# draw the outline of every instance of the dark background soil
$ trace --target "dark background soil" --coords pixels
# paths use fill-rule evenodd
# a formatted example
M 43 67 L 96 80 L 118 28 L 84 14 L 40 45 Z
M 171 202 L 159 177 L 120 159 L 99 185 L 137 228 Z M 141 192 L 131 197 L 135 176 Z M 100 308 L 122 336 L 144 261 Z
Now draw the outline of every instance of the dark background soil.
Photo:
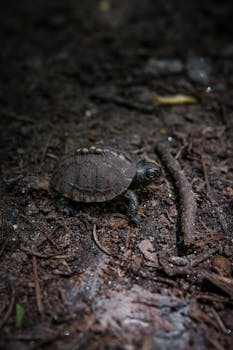
M 160 1 L 147 0 L 65 1 L 1 1 L 0 22 L 1 49 L 0 84 L 0 157 L 1 163 L 0 203 L 1 211 L 0 254 L 0 349 L 172 349 L 230 349 L 233 339 L 233 281 L 232 277 L 233 205 L 233 33 L 232 25 L 233 6 L 231 1 Z M 128 220 L 127 203 L 120 199 L 109 203 L 84 205 L 52 194 L 47 188 L 56 159 L 76 146 L 102 142 L 127 151 L 140 158 L 144 157 L 160 161 L 154 146 L 162 140 L 171 154 L 178 161 L 194 191 L 197 207 L 194 245 L 187 248 L 180 244 L 181 234 L 180 212 L 182 208 L 178 188 L 163 163 L 163 175 L 155 185 L 139 192 L 139 211 L 144 217 L 138 227 Z M 158 106 L 153 103 L 155 96 L 171 96 L 183 94 L 195 97 L 198 103 L 164 106 Z M 196 58 L 199 65 L 204 62 L 204 75 L 191 76 L 187 65 Z M 155 59 L 170 60 L 167 69 L 153 68 Z M 179 60 L 179 72 L 171 68 L 175 60 Z

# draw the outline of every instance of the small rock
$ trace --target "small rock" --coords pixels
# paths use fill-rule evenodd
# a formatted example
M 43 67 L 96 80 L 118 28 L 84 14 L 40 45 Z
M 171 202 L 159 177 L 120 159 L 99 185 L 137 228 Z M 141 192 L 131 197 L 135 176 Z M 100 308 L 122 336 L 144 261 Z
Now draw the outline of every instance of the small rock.
M 139 146 L 142 144 L 142 139 L 140 135 L 136 133 L 129 134 L 131 135 L 131 141 L 132 145 Z
M 150 58 L 146 64 L 145 69 L 144 68 L 145 73 L 155 76 L 174 74 L 176 74 L 181 73 L 183 69 L 183 65 L 181 61 L 177 59 L 164 59 Z
M 111 99 L 116 95 L 117 95 L 118 90 L 116 86 L 112 84 L 106 84 L 104 85 L 100 85 L 96 87 L 92 90 L 91 95 L 92 96 L 95 98 L 103 99 L 106 100 Z
M 21 125 L 19 132 L 20 130 L 20 133 L 23 137 L 30 136 L 32 132 L 32 129 L 30 125 L 23 125 L 22 127 Z
M 16 151 L 18 155 L 23 155 L 25 152 L 26 151 L 22 148 L 18 148 Z
M 233 43 L 230 43 L 228 44 L 222 49 L 221 54 L 222 56 L 227 57 L 233 57 Z
M 192 82 L 199 83 L 204 85 L 209 84 L 210 80 L 210 75 L 212 71 L 212 68 L 210 63 L 209 60 L 202 57 L 193 57 L 189 58 L 186 64 L 186 71 L 189 78 Z
M 69 200 L 63 197 L 60 197 L 56 200 L 55 205 L 57 210 L 65 216 L 69 216 L 76 215 L 76 213 L 75 209 L 72 205 Z

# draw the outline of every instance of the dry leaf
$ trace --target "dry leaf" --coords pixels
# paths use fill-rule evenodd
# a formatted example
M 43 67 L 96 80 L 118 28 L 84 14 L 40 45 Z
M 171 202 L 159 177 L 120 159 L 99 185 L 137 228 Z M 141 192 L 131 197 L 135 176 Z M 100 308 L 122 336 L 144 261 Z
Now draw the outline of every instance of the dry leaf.
M 153 245 L 149 239 L 144 239 L 146 240 L 142 240 L 138 245 L 138 247 L 143 254 L 146 259 L 155 262 L 153 261 L 157 262 L 157 254 L 158 253 L 154 252 L 154 248 Z
M 192 96 L 180 94 L 175 94 L 177 95 L 167 96 L 162 96 L 156 95 L 153 100 L 153 104 L 157 106 L 168 105 L 174 105 L 193 104 L 197 104 L 198 102 L 196 98 Z

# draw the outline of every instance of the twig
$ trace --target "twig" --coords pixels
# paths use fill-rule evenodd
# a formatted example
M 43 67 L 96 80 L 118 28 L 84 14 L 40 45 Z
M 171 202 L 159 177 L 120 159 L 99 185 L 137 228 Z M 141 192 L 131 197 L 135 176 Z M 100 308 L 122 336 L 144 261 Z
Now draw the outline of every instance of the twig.
M 0 319 L 0 328 L 2 328 L 7 321 L 10 316 L 11 313 L 13 309 L 15 301 L 15 290 L 12 286 L 11 288 L 11 294 L 9 306 L 5 314 L 2 319 L 1 321 Z
M 94 241 L 100 250 L 101 250 L 108 255 L 112 256 L 113 254 L 104 247 L 100 242 L 97 235 L 96 228 L 96 224 L 94 224 L 93 227 L 93 237 Z
M 48 259 L 52 258 L 57 259 L 65 259 L 69 258 L 73 256 L 73 254 L 64 255 L 63 253 L 62 255 L 56 254 L 52 254 L 48 255 L 39 253 L 40 252 L 35 252 L 25 247 L 22 247 L 21 245 L 20 250 L 22 250 L 23 251 L 30 256 L 33 256 L 44 259 Z
M 57 161 L 58 160 L 58 156 L 54 155 L 56 154 L 51 153 L 47 153 L 46 156 L 46 157 Z
M 3 212 L 2 214 L 1 212 L 0 217 L 0 247 L 1 245 L 0 254 L 0 258 L 3 253 L 9 242 L 12 237 L 12 230 L 8 223 L 6 218 Z
M 211 283 L 218 288 L 223 291 L 233 300 L 233 282 L 232 278 L 225 277 L 217 274 L 215 273 L 211 273 L 206 271 L 202 271 L 202 274 L 204 278 L 205 278 Z
M 195 258 L 193 259 L 191 259 L 191 267 L 195 267 L 199 265 L 199 264 L 213 256 L 218 250 L 217 246 L 216 248 L 206 250 L 208 251 L 203 253 L 197 256 L 196 257 L 194 253 Z
M 208 259 L 215 254 L 218 250 L 217 248 L 212 248 L 214 249 L 210 249 L 206 252 L 203 252 L 197 255 L 196 254 L 196 253 L 188 255 L 181 257 L 173 255 L 168 256 L 170 255 L 169 254 L 166 250 L 165 252 L 161 251 L 159 254 L 159 262 L 164 270 L 169 277 L 174 276 L 187 274 L 191 275 L 194 271 L 194 268 L 198 266 L 199 264 Z
M 221 345 L 217 339 L 210 337 L 206 336 L 206 341 L 210 343 L 213 348 L 214 346 L 214 349 L 219 350 L 225 350 L 226 348 Z
M 33 222 L 32 224 L 32 222 L 29 218 L 22 214 L 19 216 L 23 219 L 33 227 L 37 229 L 38 231 L 43 232 L 44 228 L 41 228 L 40 226 Z
M 175 287 L 176 289 L 180 288 L 178 287 L 178 283 L 175 281 L 171 279 L 164 277 L 156 276 L 158 277 L 154 277 L 153 279 L 154 281 L 166 284 L 172 287 Z
M 23 122 L 31 123 L 33 124 L 35 123 L 35 119 L 31 117 L 24 115 L 18 115 L 14 113 L 6 111 L 4 114 L 4 117 L 15 120 Z
M 230 116 L 226 115 L 226 109 L 225 104 L 221 102 L 220 104 L 219 102 L 219 114 L 223 122 L 224 125 L 225 123 L 226 127 L 230 127 L 231 122 L 230 124 L 231 119 Z
M 208 324 L 213 326 L 215 329 L 219 330 L 219 326 L 217 322 L 212 317 L 211 318 L 209 314 L 205 312 L 200 308 L 199 304 L 195 302 L 196 303 L 191 304 L 188 312 L 189 316 L 193 319 L 199 322 L 201 320 Z
M 203 154 L 201 153 L 200 153 L 202 165 L 204 177 L 206 185 L 207 196 L 210 200 L 212 203 L 212 198 L 210 184 L 209 184 L 207 172 L 206 165 Z
M 52 258 L 57 259 L 66 259 L 74 257 L 74 254 L 69 254 L 65 255 L 66 254 L 62 255 L 56 255 L 52 256 Z
M 37 260 L 35 256 L 32 257 L 33 272 L 34 276 L 35 290 L 37 305 L 39 313 L 42 314 L 44 313 L 44 307 L 42 302 L 41 291 L 39 283 L 39 280 L 37 266 Z
M 204 239 L 196 241 L 195 244 L 196 247 L 202 247 L 206 245 L 211 242 L 217 241 L 225 238 L 224 234 L 220 233 L 217 232 L 211 229 L 201 220 L 200 221 L 200 222 L 206 230 L 207 232 L 210 236 L 208 236 Z
M 224 325 L 222 320 L 219 315 L 213 307 L 211 307 L 212 314 L 213 314 L 218 324 L 221 331 L 225 334 L 230 334 L 231 332 L 231 330 L 226 328 L 225 325 Z
M 42 248 L 46 241 L 48 241 L 51 245 L 55 247 L 58 252 L 60 249 L 59 245 L 55 242 L 53 241 L 52 237 L 60 227 L 64 227 L 60 224 L 50 233 L 49 233 L 37 247 L 40 250 Z
M 51 141 L 52 137 L 54 136 L 53 133 L 50 133 L 44 146 L 42 150 L 42 154 L 40 158 L 38 170 L 38 172 L 40 172 L 44 164 L 45 157 Z
M 4 243 L 3 243 L 1 248 L 0 251 L 0 258 L 3 253 L 9 242 L 11 237 L 9 236 L 8 236 Z
M 213 302 L 217 302 L 230 304 L 231 302 L 229 298 L 228 297 L 224 297 L 219 295 L 218 296 L 216 295 L 200 293 L 196 295 L 195 296 L 195 297 L 198 301 L 198 299 L 211 301 Z
M 154 113 L 156 111 L 156 107 L 154 105 L 150 104 L 142 103 L 135 101 L 129 99 L 116 94 L 107 94 L 105 93 L 96 92 L 92 93 L 91 97 L 100 101 L 113 103 L 120 106 L 127 108 L 131 110 L 136 110 L 143 113 L 148 114 Z
M 112 98 L 112 102 L 120 106 L 125 107 L 129 109 L 136 110 L 143 113 L 147 114 L 148 113 L 150 114 L 155 112 L 156 108 L 152 105 L 140 103 L 123 98 L 119 96 L 115 96 Z
M 183 245 L 187 248 L 193 244 L 195 240 L 195 223 L 196 209 L 197 209 L 195 197 L 192 188 L 178 162 L 170 153 L 168 149 L 168 146 L 163 143 L 158 143 L 156 146 L 156 150 L 164 165 L 173 178 L 178 189 L 180 198 L 181 206 L 181 227 L 183 239 Z
M 201 240 L 199 240 L 195 242 L 195 247 L 202 247 L 207 245 L 208 243 L 218 241 L 226 238 L 225 237 L 224 235 L 219 233 L 219 234 L 214 235 L 206 238 L 207 239 Z
M 225 235 L 228 236 L 229 232 L 228 231 L 227 222 L 223 213 L 222 208 L 220 208 L 214 199 L 212 193 L 210 184 L 208 180 L 208 176 L 207 172 L 206 165 L 203 154 L 199 151 L 199 154 L 201 158 L 203 170 L 204 177 L 206 185 L 207 198 L 208 198 L 212 206 L 215 207 L 218 216 L 218 220 L 220 224 Z
M 30 256 L 34 256 L 39 258 L 46 259 L 51 258 L 55 256 L 54 254 L 48 255 L 37 252 L 35 252 L 25 247 L 21 246 L 20 249 L 21 250 L 23 251 Z

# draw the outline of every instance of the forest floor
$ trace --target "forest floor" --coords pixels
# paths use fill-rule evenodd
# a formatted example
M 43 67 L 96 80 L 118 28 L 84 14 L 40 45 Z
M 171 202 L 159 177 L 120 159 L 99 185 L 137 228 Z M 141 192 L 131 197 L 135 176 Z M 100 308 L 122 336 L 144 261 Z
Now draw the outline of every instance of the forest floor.
M 0 349 L 77 349 L 143 349 L 230 349 L 233 342 L 233 219 L 233 43 L 232 28 L 233 2 L 201 1 L 105 0 L 11 1 L 1 5 L 0 18 L 1 35 L 0 98 L 0 151 L 1 167 L 0 200 Z M 162 165 L 162 175 L 155 184 L 138 192 L 140 213 L 144 219 L 137 225 L 131 223 L 127 213 L 127 204 L 121 197 L 111 202 L 86 204 L 78 203 L 50 192 L 49 183 L 53 169 L 59 157 L 76 147 L 95 143 L 104 144 L 130 152 L 134 158 L 155 160 Z

